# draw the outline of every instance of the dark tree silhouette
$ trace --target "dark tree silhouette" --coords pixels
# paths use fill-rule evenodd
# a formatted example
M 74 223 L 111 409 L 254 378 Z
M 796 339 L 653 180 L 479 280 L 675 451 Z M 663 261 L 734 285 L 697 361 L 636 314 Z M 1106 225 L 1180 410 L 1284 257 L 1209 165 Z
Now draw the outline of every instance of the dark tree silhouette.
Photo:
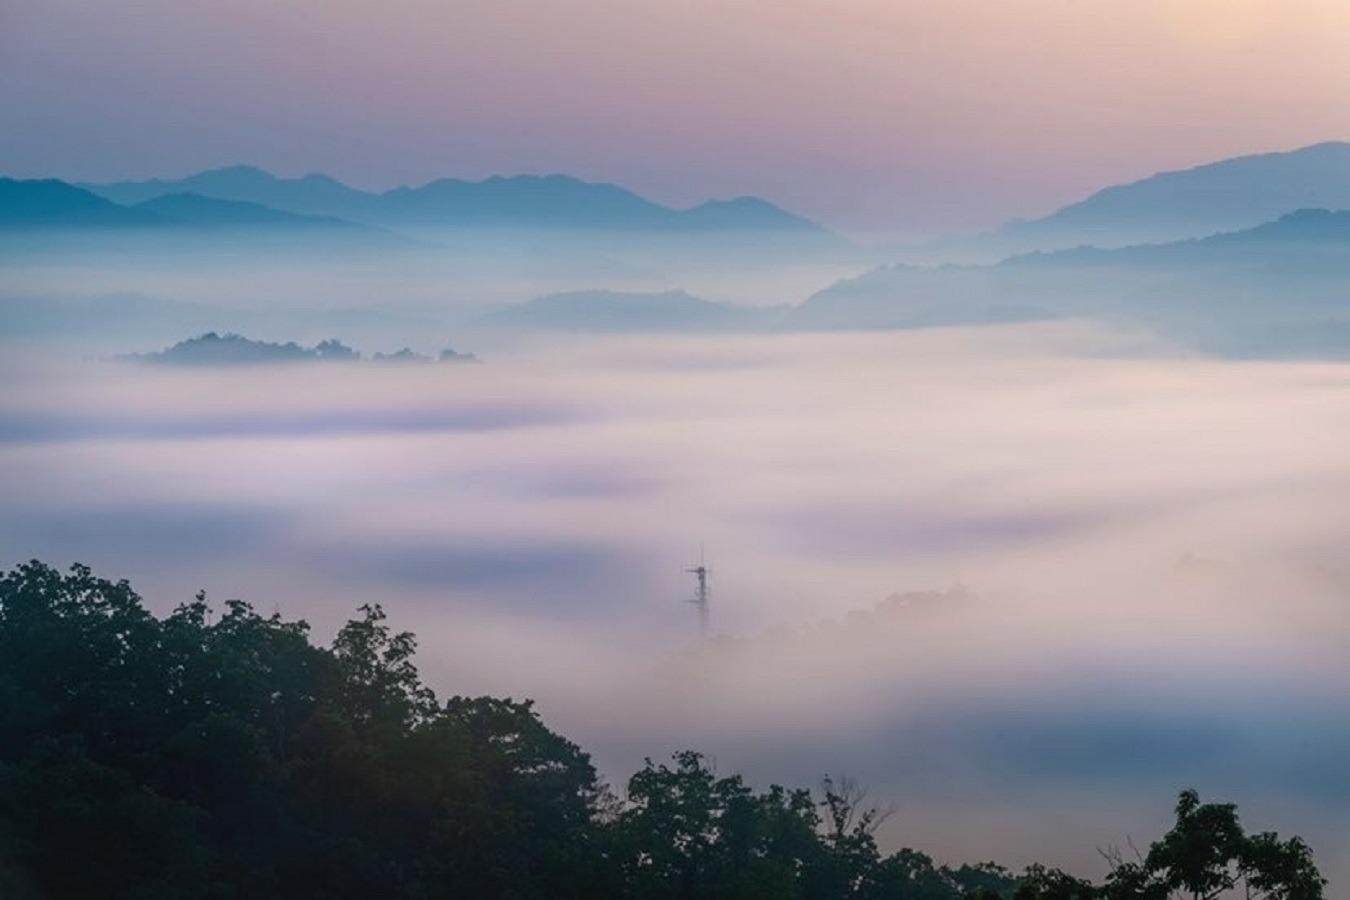
M 379 605 L 363 606 L 327 649 L 312 644 L 306 623 L 261 616 L 246 603 L 230 600 L 217 616 L 202 594 L 162 619 L 150 615 L 127 583 L 103 580 L 81 565 L 64 574 L 35 561 L 0 576 L 0 896 L 7 900 L 178 900 L 304 900 L 466 898 L 585 900 L 1130 900 L 1212 900 L 1237 887 L 1265 900 L 1321 900 L 1324 883 L 1303 841 L 1243 832 L 1232 805 L 1202 804 L 1194 791 L 1181 794 L 1174 828 L 1133 863 L 1119 860 L 1102 886 L 1034 865 L 1019 877 L 992 863 L 947 867 L 912 849 L 882 855 L 874 834 L 888 813 L 865 803 L 866 793 L 849 779 L 826 779 L 820 794 L 774 786 L 756 791 L 738 775 L 721 776 L 703 755 L 689 751 L 634 773 L 621 800 L 600 782 L 586 752 L 546 727 L 530 703 L 489 697 L 437 699 L 417 675 L 414 636 L 391 630 Z
M 1326 882 L 1315 867 L 1310 849 L 1298 836 L 1282 842 L 1273 832 L 1248 835 L 1241 826 L 1234 804 L 1202 804 L 1196 790 L 1182 791 L 1176 807 L 1176 821 L 1171 830 L 1135 862 L 1117 861 L 1102 891 L 1107 898 L 1188 898 L 1192 900 L 1215 900 L 1240 888 L 1246 897 L 1267 900 L 1321 900 Z

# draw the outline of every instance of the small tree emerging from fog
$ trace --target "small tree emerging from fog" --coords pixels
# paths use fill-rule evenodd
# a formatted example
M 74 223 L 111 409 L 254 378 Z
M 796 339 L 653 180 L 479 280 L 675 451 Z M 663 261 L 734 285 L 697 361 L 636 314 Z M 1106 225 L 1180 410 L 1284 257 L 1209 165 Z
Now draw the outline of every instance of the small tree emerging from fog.
M 1245 896 L 1265 900 L 1322 900 L 1325 882 L 1314 864 L 1309 846 L 1298 836 L 1283 841 L 1273 831 L 1248 835 L 1239 821 L 1234 803 L 1202 803 L 1196 790 L 1182 791 L 1175 809 L 1176 819 L 1173 828 L 1136 861 L 1116 863 L 1104 886 L 1108 898 L 1186 898 L 1190 900 L 1214 900 L 1238 890 Z
M 1274 832 L 1246 833 L 1238 818 L 1234 803 L 1202 803 L 1197 791 L 1188 789 L 1180 793 L 1175 810 L 1175 824 L 1162 838 L 1151 844 L 1146 854 L 1135 851 L 1133 860 L 1127 860 L 1116 847 L 1102 852 L 1112 867 L 1103 884 L 1098 886 L 1055 869 L 1032 865 L 1025 873 L 1015 900 L 1217 900 L 1229 896 L 1258 900 L 1323 900 L 1326 882 L 1314 864 L 1310 847 L 1298 836 L 1283 840 Z

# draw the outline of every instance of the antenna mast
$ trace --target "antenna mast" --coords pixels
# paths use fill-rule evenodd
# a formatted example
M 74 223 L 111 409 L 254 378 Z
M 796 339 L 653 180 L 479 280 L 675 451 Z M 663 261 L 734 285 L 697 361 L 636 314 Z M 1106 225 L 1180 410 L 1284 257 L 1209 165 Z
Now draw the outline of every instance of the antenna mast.
M 687 602 L 694 605 L 698 610 L 700 634 L 705 640 L 708 635 L 710 620 L 710 609 L 709 605 L 710 593 L 708 581 L 711 570 L 704 562 L 704 552 L 701 544 L 699 564 L 695 567 L 686 568 L 685 572 L 694 575 L 696 579 L 695 596 Z

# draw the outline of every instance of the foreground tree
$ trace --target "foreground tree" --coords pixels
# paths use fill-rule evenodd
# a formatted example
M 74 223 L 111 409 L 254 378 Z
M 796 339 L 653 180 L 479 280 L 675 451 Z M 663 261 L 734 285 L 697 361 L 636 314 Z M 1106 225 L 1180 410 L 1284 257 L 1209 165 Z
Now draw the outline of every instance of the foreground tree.
M 1103 896 L 1116 900 L 1167 898 L 1176 897 L 1191 900 L 1215 900 L 1239 889 L 1245 897 L 1266 900 L 1321 900 L 1326 883 L 1315 866 L 1310 849 L 1298 836 L 1282 841 L 1273 831 L 1248 835 L 1241 825 L 1234 804 L 1202 804 L 1196 790 L 1182 791 L 1176 807 L 1176 822 L 1170 831 L 1135 862 L 1117 861 L 1103 888 Z
M 216 618 L 200 596 L 160 621 L 149 614 L 128 584 L 99 579 L 79 565 L 67 575 L 33 562 L 0 578 L 0 884 L 48 898 L 552 896 L 595 896 L 580 874 L 601 863 L 595 829 L 605 794 L 585 753 L 545 727 L 530 704 L 492 698 L 437 700 L 416 676 L 413 636 L 389 630 L 379 606 L 369 607 L 340 631 L 332 650 L 312 646 L 305 623 L 260 616 L 249 605 L 232 600 Z
M 0 576 L 0 896 L 7 900 L 177 900 L 303 900 L 467 898 L 581 900 L 1021 900 L 1216 900 L 1236 887 L 1264 900 L 1321 900 L 1324 884 L 1303 841 L 1243 832 L 1232 805 L 1201 804 L 1194 791 L 1181 794 L 1175 827 L 1135 862 L 1117 862 L 1101 886 L 1035 865 L 1019 877 L 992 863 L 947 867 L 912 849 L 882 855 L 874 834 L 886 816 L 848 779 L 826 779 L 819 794 L 776 786 L 756 791 L 738 775 L 722 775 L 698 752 L 679 753 L 670 765 L 646 762 L 619 801 L 599 780 L 586 753 L 544 725 L 531 703 L 486 697 L 440 700 L 419 680 L 413 635 L 391 630 L 379 605 L 363 606 L 327 649 L 312 644 L 306 623 L 261 616 L 245 603 L 233 600 L 216 616 L 201 595 L 160 620 L 149 614 L 126 582 L 109 582 L 76 565 L 65 575 L 36 561 Z

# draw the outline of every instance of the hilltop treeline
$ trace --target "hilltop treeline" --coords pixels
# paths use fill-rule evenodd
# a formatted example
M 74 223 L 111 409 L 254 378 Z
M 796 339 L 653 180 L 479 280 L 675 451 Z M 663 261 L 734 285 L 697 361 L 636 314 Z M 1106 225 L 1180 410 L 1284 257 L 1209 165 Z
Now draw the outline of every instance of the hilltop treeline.
M 669 764 L 647 763 L 619 796 L 600 781 L 586 752 L 546 727 L 530 703 L 484 697 L 439 699 L 418 679 L 414 636 L 390 629 L 379 606 L 364 606 L 327 648 L 312 644 L 307 626 L 232 600 L 215 614 L 201 595 L 162 619 L 151 615 L 128 583 L 104 580 L 78 565 L 65 574 L 35 561 L 0 576 L 0 896 L 12 900 L 43 898 L 555 898 L 903 900 L 1217 897 L 1235 885 L 1272 900 L 1319 900 L 1324 883 L 1302 841 L 1244 832 L 1231 805 L 1202 804 L 1192 791 L 1181 794 L 1175 828 L 1134 861 L 1118 860 L 1102 885 L 1036 865 L 1016 875 L 993 863 L 947 867 L 912 849 L 883 855 L 872 834 L 882 817 L 848 781 L 826 782 L 818 793 L 774 786 L 758 792 L 736 775 L 719 775 L 697 752 L 680 753 Z
M 220 334 L 212 331 L 179 342 L 163 350 L 145 354 L 132 354 L 123 358 L 133 361 L 188 366 L 251 365 L 308 362 L 355 362 L 363 359 L 361 353 L 335 339 L 324 340 L 313 347 L 304 347 L 294 342 L 278 343 L 250 339 L 235 333 Z M 432 357 L 417 354 L 407 347 L 392 353 L 376 353 L 368 359 L 378 362 L 433 362 Z M 446 348 L 436 358 L 441 362 L 478 362 L 477 357 Z

